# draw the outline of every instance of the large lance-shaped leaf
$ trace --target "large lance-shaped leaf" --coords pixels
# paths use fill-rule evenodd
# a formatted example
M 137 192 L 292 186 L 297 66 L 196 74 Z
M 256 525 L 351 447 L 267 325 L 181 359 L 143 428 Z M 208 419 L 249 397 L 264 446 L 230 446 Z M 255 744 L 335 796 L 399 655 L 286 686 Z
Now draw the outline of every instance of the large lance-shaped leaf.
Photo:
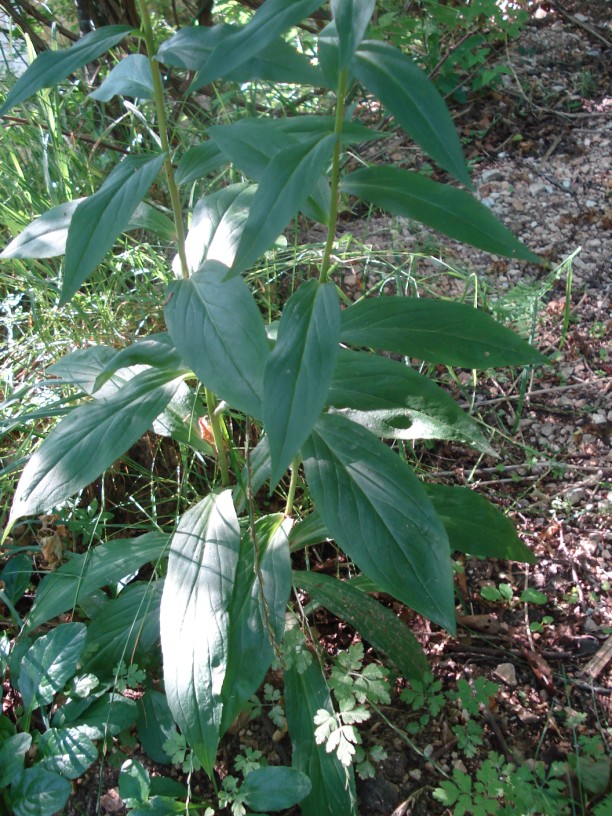
M 79 406 L 64 418 L 50 433 L 28 461 L 17 487 L 11 510 L 11 520 L 27 515 L 48 511 L 93 481 L 122 454 L 137 441 L 170 401 L 180 381 L 172 371 L 147 370 L 137 375 L 125 386 L 110 397 Z
M 72 217 L 68 231 L 62 287 L 62 303 L 66 302 L 102 260 L 117 238 L 125 229 L 133 213 L 162 168 L 164 160 L 164 154 L 151 158 L 139 156 L 128 157 L 112 171 L 98 192 L 81 202 L 77 207 Z
M 117 583 L 127 575 L 132 574 L 145 564 L 157 562 L 163 555 L 169 545 L 169 537 L 165 534 L 154 532 L 130 539 L 117 539 L 91 549 L 87 552 L 73 555 L 72 559 L 44 577 L 38 588 L 34 604 L 27 619 L 26 626 L 29 631 L 54 617 L 75 608 L 80 601 L 99 588 Z
M 164 312 L 169 332 L 181 356 L 202 382 L 234 407 L 260 419 L 264 369 L 269 350 L 263 320 L 245 281 L 239 276 L 226 280 L 228 268 L 216 261 L 207 261 L 200 271 L 187 280 L 171 282 Z
M 340 328 L 340 311 L 336 287 L 333 283 L 321 284 L 313 280 L 299 287 L 284 308 L 279 327 L 277 342 L 268 359 L 264 379 L 263 417 L 269 444 L 272 463 L 271 482 L 276 484 L 313 427 L 325 404 L 337 357 Z
M 271 126 L 269 120 L 247 118 L 229 125 L 221 125 L 210 127 L 207 134 L 223 155 L 251 179 L 259 181 L 273 156 L 295 143 L 295 139 L 278 126 Z
M 87 199 L 79 198 L 53 207 L 34 220 L 18 235 L 11 241 L 0 255 L 1 259 L 14 258 L 48 258 L 65 254 L 69 227 L 74 213 L 79 205 Z M 175 230 L 170 220 L 162 212 L 142 202 L 136 208 L 124 230 L 145 229 L 167 240 L 172 240 L 175 236 Z
M 540 352 L 516 334 L 495 321 L 483 311 L 465 304 L 427 299 L 413 299 L 401 297 L 386 297 L 360 301 L 342 312 L 341 340 L 346 343 L 391 351 L 438 364 L 480 369 L 509 365 L 541 364 L 547 362 Z
M 429 226 L 452 238 L 498 255 L 539 263 L 540 259 L 521 242 L 493 215 L 489 209 L 467 192 L 435 182 L 416 173 L 390 166 L 362 168 L 346 176 L 341 183 L 342 191 L 368 201 L 397 215 L 413 219 Z
M 354 54 L 364 36 L 372 15 L 377 0 L 331 0 L 331 9 L 339 44 L 339 50 L 338 65 L 339 69 L 347 68 L 351 62 Z
M 462 441 L 490 455 L 496 454 L 483 435 L 477 423 L 457 405 L 453 398 L 430 379 L 405 364 L 376 355 L 341 349 L 327 399 L 327 404 L 341 410 L 345 416 L 363 425 L 377 435 L 387 438 L 416 439 L 452 439 Z
M 405 678 L 421 680 L 429 668 L 427 659 L 419 642 L 408 627 L 390 610 L 364 592 L 345 582 L 321 573 L 301 571 L 295 571 L 293 575 L 294 585 L 307 591 L 312 599 L 352 626 L 376 649 L 384 654 L 395 663 Z
M 282 38 L 277 38 L 261 51 L 223 76 L 227 80 L 242 83 L 257 79 L 273 82 L 304 84 L 320 84 L 321 74 L 318 68 L 310 64 L 307 56 L 298 52 Z M 160 47 L 156 58 L 168 65 L 198 71 L 204 66 L 215 48 L 222 50 L 225 42 L 241 31 L 238 27 L 230 25 L 219 25 L 212 27 L 191 27 L 180 30 Z M 205 84 L 200 79 L 196 79 L 189 90 L 195 90 Z
M 291 522 L 282 513 L 260 518 L 255 525 L 255 542 L 248 533 L 242 538 L 232 597 L 229 610 L 230 630 L 227 635 L 226 673 L 222 690 L 223 712 L 220 731 L 225 732 L 263 680 L 274 656 L 273 641 L 280 645 L 283 637 L 287 602 L 291 589 L 291 570 L 288 539 Z M 254 563 L 254 547 L 258 548 L 258 569 Z
M 426 484 L 425 489 L 445 528 L 450 541 L 451 549 L 478 556 L 532 563 L 536 560 L 532 552 L 519 538 L 512 522 L 497 508 L 476 492 L 466 487 L 431 484 Z
M 442 167 L 467 186 L 472 185 L 462 152 L 460 140 L 447 107 L 433 83 L 417 65 L 399 50 L 386 43 L 366 40 L 358 49 L 352 66 L 358 79 L 367 89 L 375 94 L 386 109 L 392 114 L 403 129 Z
M 230 610 L 240 550 L 240 533 L 238 521 L 229 490 L 218 495 L 211 494 L 189 510 L 182 516 L 172 541 L 160 613 L 165 685 L 169 706 L 177 723 L 207 772 L 211 775 L 220 735 L 223 709 L 222 691 L 227 667 L 228 636 L 231 623 Z
M 122 59 L 111 71 L 98 88 L 90 94 L 90 98 L 99 101 L 108 102 L 116 95 L 145 99 L 151 99 L 154 94 L 154 88 L 150 65 L 148 57 L 142 54 L 131 54 Z
M 50 704 L 56 694 L 76 672 L 79 660 L 85 648 L 87 632 L 85 625 L 81 623 L 68 623 L 56 627 L 47 634 L 41 637 L 31 646 L 22 659 L 20 667 L 18 684 L 22 697 L 25 710 L 31 712 L 33 708 Z
M 397 455 L 364 428 L 339 415 L 323 415 L 302 450 L 306 475 L 318 512 L 338 544 L 381 589 L 452 632 L 456 629 L 450 550 L 447 535 L 420 481 Z
M 357 816 L 357 801 L 352 767 L 345 768 L 338 759 L 335 752 L 327 753 L 324 746 L 316 743 L 314 735 L 314 717 L 321 708 L 332 714 L 333 710 L 327 685 L 318 662 L 314 660 L 301 675 L 295 666 L 286 671 L 284 677 L 285 705 L 288 728 L 292 743 L 292 766 L 307 776 L 312 784 L 311 793 L 299 803 L 302 816 Z
M 189 231 L 186 238 L 185 247 L 188 266 L 190 273 L 197 271 L 205 260 L 216 260 L 228 267 L 232 265 L 244 226 L 257 188 L 253 184 L 242 183 L 230 185 L 199 200 L 195 205 Z M 173 263 L 174 271 L 180 270 L 178 258 Z
M 41 89 L 55 85 L 79 68 L 94 60 L 106 51 L 119 43 L 133 29 L 128 26 L 108 26 L 89 33 L 77 41 L 71 48 L 57 51 L 48 50 L 40 54 L 19 79 L 10 92 L 0 110 L 0 116 Z
M 232 268 L 233 272 L 240 272 L 255 262 L 285 228 L 289 222 L 305 204 L 325 171 L 334 147 L 336 136 L 331 134 L 322 138 L 308 139 L 284 149 L 273 157 L 263 174 L 251 206 L 250 214 L 243 231 Z
M 215 48 L 205 64 L 194 80 L 193 87 L 200 87 L 223 77 L 256 55 L 263 51 L 283 33 L 304 19 L 321 5 L 321 0 L 266 0 L 256 12 L 247 25 L 229 37 L 223 39 Z

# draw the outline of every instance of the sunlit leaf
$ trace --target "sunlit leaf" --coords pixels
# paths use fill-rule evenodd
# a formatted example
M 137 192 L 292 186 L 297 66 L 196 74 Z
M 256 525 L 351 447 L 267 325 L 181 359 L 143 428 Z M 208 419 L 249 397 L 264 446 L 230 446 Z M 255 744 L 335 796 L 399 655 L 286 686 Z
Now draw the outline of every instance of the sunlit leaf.
M 90 98 L 102 102 L 108 102 L 116 95 L 144 99 L 152 99 L 154 94 L 154 89 L 150 66 L 148 57 L 142 54 L 130 54 L 121 60 L 111 71 L 98 88 L 90 94 Z

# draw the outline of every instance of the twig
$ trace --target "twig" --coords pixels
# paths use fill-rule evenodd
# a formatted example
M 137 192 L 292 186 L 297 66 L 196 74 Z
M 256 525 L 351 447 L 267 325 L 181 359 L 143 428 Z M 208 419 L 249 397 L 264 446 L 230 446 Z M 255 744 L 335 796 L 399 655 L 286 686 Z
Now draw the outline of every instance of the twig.
M 573 24 L 583 29 L 596 38 L 608 48 L 612 48 L 612 44 L 604 36 L 600 34 L 590 26 L 580 20 L 567 11 L 563 5 L 557 0 L 549 0 L 550 5 L 563 15 L 568 20 Z

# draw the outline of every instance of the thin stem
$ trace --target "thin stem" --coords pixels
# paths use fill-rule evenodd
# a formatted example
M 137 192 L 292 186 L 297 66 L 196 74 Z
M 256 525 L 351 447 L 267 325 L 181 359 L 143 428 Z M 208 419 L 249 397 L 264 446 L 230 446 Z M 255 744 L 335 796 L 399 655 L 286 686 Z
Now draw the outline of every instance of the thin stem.
M 291 474 L 285 509 L 285 515 L 288 516 L 292 515 L 297 483 L 298 474 L 300 459 L 299 461 L 299 456 L 296 456 L 291 463 Z
M 330 213 L 327 236 L 320 276 L 320 283 L 327 283 L 331 261 L 331 255 L 336 232 L 339 202 L 341 139 L 348 79 L 348 72 L 345 68 L 340 73 L 338 85 L 335 124 L 336 143 L 334 149 L 332 162 L 331 185 L 331 200 Z
M 205 394 L 210 423 L 217 452 L 219 465 L 221 473 L 221 480 L 222 486 L 227 487 L 230 483 L 229 473 L 226 455 L 226 451 L 221 418 L 215 414 L 216 403 L 214 394 L 207 388 L 205 388 Z
M 165 156 L 164 167 L 166 173 L 177 239 L 177 245 L 181 268 L 182 277 L 188 280 L 189 274 L 185 246 L 185 233 L 178 189 L 174 177 L 170 152 L 167 121 L 165 109 L 163 88 L 159 64 L 154 58 L 156 50 L 148 7 L 146 0 L 138 0 L 142 23 L 143 35 L 145 40 L 154 89 L 154 97 L 156 108 L 160 141 Z

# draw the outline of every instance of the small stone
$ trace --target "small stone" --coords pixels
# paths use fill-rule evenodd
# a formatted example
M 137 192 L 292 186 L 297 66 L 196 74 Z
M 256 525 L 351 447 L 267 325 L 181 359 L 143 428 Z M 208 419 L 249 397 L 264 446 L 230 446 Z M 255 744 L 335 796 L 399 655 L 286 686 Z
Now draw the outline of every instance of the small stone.
M 495 670 L 495 675 L 509 686 L 513 687 L 517 685 L 517 679 L 515 666 L 511 663 L 502 663 L 497 666 Z
M 482 175 L 482 180 L 484 183 L 494 181 L 503 181 L 503 176 L 502 172 L 498 169 L 493 168 L 484 171 Z
M 589 208 L 594 208 L 597 206 L 597 202 L 591 199 L 587 199 L 585 202 L 585 206 Z
M 574 16 L 577 21 L 582 23 L 586 23 L 590 20 L 589 19 L 588 17 L 581 13 L 576 13 Z
M 453 762 L 453 769 L 454 769 L 460 772 L 460 773 L 467 774 L 467 769 L 465 765 L 461 759 L 457 759 L 457 760 Z
M 408 776 L 416 781 L 420 781 L 422 777 L 422 771 L 419 769 L 413 769 L 408 772 Z
M 580 503 L 582 501 L 587 497 L 587 491 L 582 488 L 573 488 L 566 492 L 564 497 L 569 504 L 573 506 Z
M 486 196 L 488 197 L 483 198 L 481 202 L 483 204 L 489 208 L 492 208 L 495 203 L 495 200 L 490 196 Z

